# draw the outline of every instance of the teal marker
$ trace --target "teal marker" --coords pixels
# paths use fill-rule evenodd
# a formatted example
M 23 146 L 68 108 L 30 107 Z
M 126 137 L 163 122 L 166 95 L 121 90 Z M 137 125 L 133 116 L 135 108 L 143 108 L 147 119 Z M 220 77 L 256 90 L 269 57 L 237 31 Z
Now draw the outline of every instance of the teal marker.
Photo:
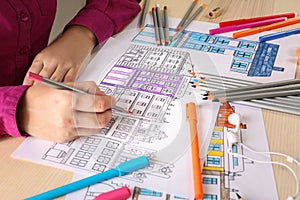
M 113 169 L 85 178 L 71 183 L 51 190 L 25 199 L 26 200 L 50 200 L 58 197 L 72 192 L 97 183 L 116 177 L 123 176 L 130 173 L 135 171 L 146 167 L 149 166 L 149 160 L 146 156 L 142 156 L 137 158 L 121 163 Z

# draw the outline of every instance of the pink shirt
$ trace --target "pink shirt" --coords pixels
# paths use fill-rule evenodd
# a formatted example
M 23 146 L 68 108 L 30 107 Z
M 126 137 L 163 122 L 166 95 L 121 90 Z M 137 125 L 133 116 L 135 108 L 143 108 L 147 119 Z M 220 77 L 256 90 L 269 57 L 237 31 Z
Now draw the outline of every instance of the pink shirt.
M 0 92 L 0 135 L 6 134 L 14 136 L 20 136 L 16 121 L 16 109 L 20 98 L 28 86 L 21 85 L 25 75 L 30 66 L 32 61 L 37 53 L 47 46 L 49 36 L 53 23 L 56 11 L 56 0 L 28 0 L 24 1 L 16 0 L 0 0 Z M 87 0 L 86 5 L 69 23 L 67 26 L 72 25 L 81 25 L 90 29 L 96 36 L 99 42 L 105 41 L 109 37 L 123 29 L 138 13 L 141 10 L 136 0 Z

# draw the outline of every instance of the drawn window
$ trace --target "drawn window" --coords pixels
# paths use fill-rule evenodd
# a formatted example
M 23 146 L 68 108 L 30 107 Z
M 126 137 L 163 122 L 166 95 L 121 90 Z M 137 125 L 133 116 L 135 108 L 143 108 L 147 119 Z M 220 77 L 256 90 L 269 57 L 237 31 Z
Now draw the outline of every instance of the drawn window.
M 201 49 L 199 50 L 203 51 L 208 52 L 210 47 L 206 45 L 203 45 Z
M 248 52 L 244 52 L 238 51 L 236 55 L 237 57 L 250 58 L 251 58 L 252 54 L 253 53 Z
M 217 195 L 209 194 L 204 194 L 204 196 L 203 200 L 217 200 Z
M 217 182 L 217 178 L 203 177 L 203 183 L 206 184 L 215 184 L 216 186 Z
M 137 102 L 137 105 L 140 106 L 144 107 L 148 104 L 145 102 Z
M 151 96 L 146 94 L 141 94 L 140 98 L 149 99 L 151 98 Z
M 234 61 L 232 65 L 232 67 L 237 68 L 246 69 L 247 67 L 247 63 L 236 61 Z
M 212 47 L 210 51 L 213 53 L 225 54 L 224 53 L 225 49 L 223 48 L 213 47 L 213 49 Z
M 223 39 L 218 39 L 217 43 L 216 44 L 228 45 L 229 44 L 229 40 Z
M 215 165 L 220 165 L 220 158 L 216 157 L 208 157 L 207 160 L 208 164 Z
M 221 136 L 220 132 L 214 131 L 213 130 L 212 137 L 215 138 L 221 138 Z
M 238 159 L 239 158 L 235 157 L 234 156 L 233 161 L 234 166 L 238 166 L 239 164 Z
M 256 45 L 252 43 L 244 42 L 242 42 L 240 46 L 241 48 L 248 49 L 254 49 Z
M 220 151 L 220 145 L 218 144 L 210 144 L 209 146 L 209 150 Z

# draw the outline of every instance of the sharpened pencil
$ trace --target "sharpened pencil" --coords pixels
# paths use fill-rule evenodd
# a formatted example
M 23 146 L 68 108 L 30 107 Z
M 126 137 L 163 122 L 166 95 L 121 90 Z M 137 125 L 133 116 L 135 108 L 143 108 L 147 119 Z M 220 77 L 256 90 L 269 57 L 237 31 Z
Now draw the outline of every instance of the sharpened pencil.
M 165 41 L 166 45 L 170 44 L 169 28 L 169 23 L 167 6 L 164 6 L 164 21 L 163 19 L 164 23 L 164 27 Z
M 151 0 L 144 0 L 143 8 L 140 20 L 140 29 L 141 31 L 144 27 L 146 16 L 148 12 L 149 6 L 149 1 Z
M 178 37 L 187 27 L 200 13 L 206 6 L 206 4 L 202 3 L 200 7 L 193 13 L 191 17 L 187 19 L 187 20 L 182 26 L 174 35 L 172 39 L 172 40 L 176 40 Z
M 156 45 L 159 46 L 160 44 L 160 40 L 158 26 L 157 18 L 156 13 L 156 9 L 154 6 L 152 9 L 152 14 L 154 26 L 154 31 L 155 35 Z
M 183 25 L 191 13 L 195 6 L 198 1 L 199 0 L 194 0 L 183 17 L 177 27 L 177 30 L 180 30 Z

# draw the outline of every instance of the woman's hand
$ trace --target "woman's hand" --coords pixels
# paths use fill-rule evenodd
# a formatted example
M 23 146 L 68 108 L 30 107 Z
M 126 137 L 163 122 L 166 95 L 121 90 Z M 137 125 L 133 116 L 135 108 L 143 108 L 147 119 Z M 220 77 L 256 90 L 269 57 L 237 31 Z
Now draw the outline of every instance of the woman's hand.
M 70 26 L 62 35 L 51 44 L 39 53 L 35 57 L 31 66 L 28 71 L 30 71 L 40 75 L 44 77 L 52 79 L 59 82 L 73 82 L 77 77 L 85 68 L 90 57 L 90 54 L 96 43 L 96 38 L 92 32 L 88 29 L 82 26 Z M 28 79 L 24 79 L 23 84 L 32 85 L 33 81 Z
M 112 115 L 111 107 L 115 102 L 113 97 L 107 95 L 100 90 L 94 82 L 81 82 L 71 84 L 72 86 L 88 92 L 90 94 L 85 94 L 77 93 L 72 91 L 59 89 L 39 83 L 32 86 L 26 91 L 20 101 L 17 112 L 17 122 L 20 129 L 32 136 L 60 143 L 69 141 L 83 135 L 89 135 L 99 133 L 99 129 L 105 127 L 110 120 Z

